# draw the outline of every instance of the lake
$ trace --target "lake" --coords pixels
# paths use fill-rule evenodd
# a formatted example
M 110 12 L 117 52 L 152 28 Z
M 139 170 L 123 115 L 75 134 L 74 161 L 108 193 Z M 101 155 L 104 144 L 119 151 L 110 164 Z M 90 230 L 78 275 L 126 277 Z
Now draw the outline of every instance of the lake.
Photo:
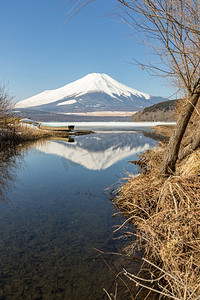
M 105 189 L 118 184 L 131 173 L 135 173 L 137 169 L 129 160 L 136 160 L 138 154 L 155 146 L 157 141 L 144 135 L 138 131 L 108 131 L 82 136 L 77 136 L 68 140 L 51 140 L 35 142 L 28 147 L 13 151 L 1 153 L 0 174 L 0 190 L 1 194 L 0 211 L 0 254 L 1 262 L 0 299 L 65 299 L 79 300 L 108 299 L 103 289 L 104 288 L 109 292 L 114 292 L 116 280 L 116 274 L 121 271 L 126 262 L 120 256 L 107 254 L 111 252 L 120 253 L 128 241 L 120 237 L 124 232 L 112 233 L 116 226 L 122 224 L 124 220 L 122 216 L 111 217 L 116 212 Z M 119 289 L 119 299 L 129 299 L 123 284 Z M 131 268 L 137 268 L 137 263 L 133 262 Z M 99 250 L 108 253 L 101 256 Z

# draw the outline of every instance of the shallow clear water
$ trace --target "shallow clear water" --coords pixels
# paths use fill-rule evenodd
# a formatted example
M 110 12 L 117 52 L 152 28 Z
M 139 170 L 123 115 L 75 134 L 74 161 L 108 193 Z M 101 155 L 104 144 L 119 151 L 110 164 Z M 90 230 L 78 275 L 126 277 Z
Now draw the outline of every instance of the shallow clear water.
M 127 161 L 137 159 L 137 154 L 154 146 L 157 142 L 138 132 L 98 132 L 100 133 L 84 136 L 77 136 L 71 142 L 54 140 L 35 143 L 17 155 L 12 153 L 3 158 L 2 153 L 0 168 L 0 188 L 2 200 L 0 204 L 0 257 L 1 261 L 0 278 L 0 299 L 107 299 L 103 287 L 113 293 L 115 286 L 115 276 L 103 259 L 117 272 L 121 270 L 123 265 L 123 259 L 115 255 L 105 255 L 102 259 L 97 249 L 107 252 L 119 252 L 127 242 L 122 239 L 112 239 L 122 233 L 113 235 L 113 226 L 123 223 L 123 217 L 112 218 L 112 214 L 116 212 L 104 190 L 122 178 L 127 176 L 126 172 L 135 173 L 136 167 Z M 128 299 L 122 291 L 123 296 L 118 299 Z

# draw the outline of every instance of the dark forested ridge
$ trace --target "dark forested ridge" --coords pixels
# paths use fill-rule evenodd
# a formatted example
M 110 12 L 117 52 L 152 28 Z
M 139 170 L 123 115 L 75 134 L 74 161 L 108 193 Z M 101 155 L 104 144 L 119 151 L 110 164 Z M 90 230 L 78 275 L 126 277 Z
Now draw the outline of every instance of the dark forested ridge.
M 146 108 L 143 110 L 138 112 L 131 116 L 131 120 L 136 122 L 141 121 L 159 121 L 170 122 L 175 121 L 175 118 L 176 106 L 178 102 L 178 100 L 171 100 L 167 101 L 158 103 Z

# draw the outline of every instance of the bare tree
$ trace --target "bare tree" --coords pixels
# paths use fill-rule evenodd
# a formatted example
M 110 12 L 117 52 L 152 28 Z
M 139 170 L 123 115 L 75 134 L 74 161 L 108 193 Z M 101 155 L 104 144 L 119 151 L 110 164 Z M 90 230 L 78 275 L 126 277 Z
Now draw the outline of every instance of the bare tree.
M 1 86 L 0 84 L 0 125 L 10 114 L 10 110 L 12 107 L 12 102 L 13 98 L 9 96 L 7 92 L 6 91 L 6 86 L 2 84 Z
M 145 32 L 147 39 L 151 42 L 150 46 L 153 48 L 154 52 L 158 54 L 162 63 L 166 69 L 161 69 L 152 65 L 146 66 L 152 70 L 161 71 L 166 77 L 170 78 L 175 82 L 177 87 L 184 91 L 186 100 L 177 122 L 177 124 L 169 142 L 167 150 L 161 168 L 161 174 L 165 175 L 175 171 L 175 167 L 182 139 L 192 114 L 200 96 L 200 68 L 199 64 L 200 60 L 200 23 L 199 14 L 200 10 L 199 1 L 177 0 L 170 0 L 166 1 L 160 0 L 155 1 L 149 0 L 128 1 L 120 0 L 118 1 L 128 9 L 127 15 L 130 16 L 133 21 L 135 28 Z M 140 20 L 136 22 L 130 14 L 130 10 L 140 15 Z
M 199 0 L 131 0 L 127 1 L 123 0 L 116 0 L 120 5 L 119 7 L 122 11 L 121 17 L 132 27 L 145 35 L 145 41 L 150 48 L 158 55 L 161 63 L 161 67 L 153 64 L 143 65 L 146 69 L 155 72 L 159 72 L 166 78 L 170 78 L 173 84 L 175 83 L 179 90 L 183 91 L 185 102 L 177 122 L 177 124 L 169 142 L 160 171 L 160 175 L 168 175 L 174 172 L 179 153 L 181 142 L 193 112 L 200 96 L 200 5 Z M 96 0 L 73 0 L 69 1 L 75 4 L 70 13 L 73 11 L 73 14 L 89 3 Z M 199 144 L 196 138 L 195 145 Z

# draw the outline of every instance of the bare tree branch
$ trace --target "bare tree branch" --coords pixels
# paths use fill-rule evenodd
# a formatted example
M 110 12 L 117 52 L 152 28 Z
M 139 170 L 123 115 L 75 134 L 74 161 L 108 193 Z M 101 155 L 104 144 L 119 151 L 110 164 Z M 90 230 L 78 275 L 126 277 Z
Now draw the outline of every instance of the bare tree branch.
M 118 15 L 122 15 L 122 21 L 127 23 L 132 28 L 144 36 L 144 44 L 157 55 L 161 64 L 160 66 L 151 63 L 147 64 L 141 63 L 139 64 L 148 71 L 162 75 L 165 78 L 169 78 L 173 84 L 174 82 L 177 88 L 184 91 L 187 101 L 183 108 L 174 131 L 170 140 L 162 165 L 160 174 L 167 175 L 174 172 L 182 139 L 194 110 L 200 96 L 200 5 L 199 0 L 127 0 L 116 0 L 116 3 L 120 3 Z M 69 12 L 70 14 L 77 13 L 83 7 L 96 0 L 71 0 L 70 2 L 75 4 Z

